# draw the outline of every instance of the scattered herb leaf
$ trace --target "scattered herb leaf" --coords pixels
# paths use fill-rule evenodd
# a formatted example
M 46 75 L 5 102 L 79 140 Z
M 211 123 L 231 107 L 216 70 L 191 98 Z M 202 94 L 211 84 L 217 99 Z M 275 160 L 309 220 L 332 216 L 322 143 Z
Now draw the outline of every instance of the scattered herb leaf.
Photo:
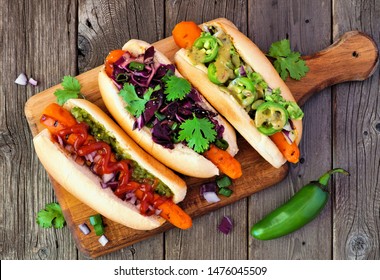
M 309 70 L 304 60 L 303 61 L 299 52 L 293 52 L 290 47 L 290 43 L 288 39 L 285 39 L 280 41 L 272 43 L 269 50 L 268 56 L 274 58 L 275 60 L 273 64 L 275 68 L 280 75 L 283 80 L 286 80 L 290 73 L 290 77 L 294 79 L 299 80 L 306 75 Z
M 80 96 L 80 89 L 81 87 L 79 82 L 75 77 L 69 76 L 64 76 L 64 77 L 61 84 L 63 88 L 64 89 L 57 89 L 54 93 L 54 94 L 57 98 L 57 102 L 59 105 L 63 105 L 66 101 L 70 99 L 77 98 Z
M 43 209 L 38 212 L 37 219 L 37 223 L 43 228 L 49 228 L 53 227 L 58 229 L 63 227 L 65 225 L 65 221 L 60 205 L 57 203 L 50 203 L 45 206 L 45 209 Z

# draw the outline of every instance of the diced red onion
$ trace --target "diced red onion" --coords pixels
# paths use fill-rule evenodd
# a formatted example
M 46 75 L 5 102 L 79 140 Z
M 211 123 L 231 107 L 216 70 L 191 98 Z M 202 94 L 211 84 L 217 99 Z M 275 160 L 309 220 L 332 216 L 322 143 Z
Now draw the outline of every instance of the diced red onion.
M 221 222 L 218 227 L 219 230 L 223 233 L 227 235 L 231 230 L 233 226 L 232 220 L 229 217 L 225 216 L 224 216 Z
M 217 196 L 216 192 L 212 192 L 208 191 L 203 193 L 203 197 L 205 198 L 207 202 L 212 203 L 219 202 L 220 200 L 221 199 Z
M 99 154 L 94 157 L 94 162 L 96 163 L 102 158 L 101 155 L 100 156 Z
M 157 209 L 156 208 L 155 213 L 157 216 L 161 214 L 160 213 L 163 211 L 161 209 Z
M 285 138 L 289 144 L 292 144 L 295 140 L 296 137 L 293 131 L 289 131 L 283 130 L 282 132 L 285 137 Z
M 57 139 L 61 147 L 62 146 L 63 148 L 64 144 L 63 139 L 59 136 L 57 136 Z
M 244 77 L 246 77 L 246 72 L 244 68 L 244 66 L 241 66 L 239 69 L 239 74 Z
M 17 78 L 15 81 L 16 84 L 25 86 L 26 84 L 27 86 L 28 80 L 25 74 L 23 73 L 21 73 Z
M 292 130 L 292 128 L 289 122 L 287 122 L 285 126 L 284 125 L 283 130 L 290 131 Z
M 202 195 L 206 192 L 216 192 L 217 188 L 217 186 L 216 182 L 209 182 L 211 183 L 206 183 L 201 185 L 200 190 L 200 194 Z
M 28 81 L 28 83 L 34 86 L 37 86 L 38 82 L 32 78 L 31 77 Z
M 105 237 L 107 236 L 103 235 L 102 235 L 98 240 L 101 245 L 104 246 L 110 241 Z
M 115 174 L 113 173 L 105 173 L 107 174 L 103 174 L 102 177 L 103 182 L 106 183 L 110 182 L 115 176 Z
M 70 153 L 74 152 L 74 147 L 71 145 L 66 145 L 64 148 Z
M 87 223 L 83 223 L 79 225 L 79 228 L 84 235 L 86 235 L 90 233 L 90 229 L 89 228 L 86 224 Z

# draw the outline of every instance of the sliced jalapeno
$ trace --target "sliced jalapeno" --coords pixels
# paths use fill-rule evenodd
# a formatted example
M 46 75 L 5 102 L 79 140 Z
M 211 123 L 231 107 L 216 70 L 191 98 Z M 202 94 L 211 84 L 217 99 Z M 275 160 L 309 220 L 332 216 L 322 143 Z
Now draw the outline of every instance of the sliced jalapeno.
M 243 106 L 249 110 L 251 105 L 257 98 L 256 90 L 254 85 L 250 79 L 246 77 L 239 77 L 231 81 L 231 82 L 228 87 L 235 95 Z
M 202 51 L 206 54 L 203 58 L 202 63 L 207 63 L 213 61 L 216 57 L 218 53 L 219 45 L 216 38 L 210 35 L 200 36 L 194 43 L 193 46 L 200 51 Z
M 228 72 L 224 69 L 217 69 L 217 66 L 216 68 L 215 63 L 211 63 L 208 67 L 208 77 L 210 81 L 214 83 L 219 85 L 223 84 L 228 80 L 229 76 Z
M 281 105 L 277 103 L 271 102 L 265 102 L 258 106 L 255 115 L 255 124 L 258 130 L 262 133 L 269 136 L 277 132 L 281 131 L 287 122 L 288 118 L 288 114 L 285 108 Z

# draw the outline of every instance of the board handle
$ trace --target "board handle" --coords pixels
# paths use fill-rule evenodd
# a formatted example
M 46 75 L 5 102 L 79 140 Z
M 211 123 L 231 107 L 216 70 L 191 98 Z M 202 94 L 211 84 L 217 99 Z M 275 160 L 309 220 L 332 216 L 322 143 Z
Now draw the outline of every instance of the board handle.
M 358 31 L 351 31 L 346 33 L 337 41 L 327 48 L 313 55 L 303 57 L 310 71 L 299 81 L 288 78 L 286 83 L 299 105 L 303 105 L 313 94 L 319 92 L 323 89 L 339 83 L 350 81 L 361 81 L 366 79 L 372 75 L 375 71 L 379 62 L 378 57 L 378 49 L 375 41 L 367 35 Z

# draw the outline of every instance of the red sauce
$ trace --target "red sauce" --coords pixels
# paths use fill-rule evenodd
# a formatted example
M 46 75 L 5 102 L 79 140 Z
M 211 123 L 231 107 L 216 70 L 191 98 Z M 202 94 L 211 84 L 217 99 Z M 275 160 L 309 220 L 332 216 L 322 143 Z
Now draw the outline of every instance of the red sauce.
M 140 213 L 147 216 L 155 214 L 158 207 L 169 198 L 160 196 L 154 193 L 154 184 L 145 179 L 143 183 L 136 182 L 131 180 L 132 168 L 130 160 L 117 160 L 115 155 L 111 150 L 110 145 L 102 141 L 96 141 L 88 132 L 90 127 L 85 123 L 78 123 L 67 128 L 49 116 L 43 115 L 41 118 L 41 123 L 48 128 L 51 133 L 57 138 L 60 137 L 65 145 L 70 145 L 74 148 L 72 152 L 77 157 L 82 157 L 94 153 L 95 155 L 92 170 L 94 173 L 100 176 L 111 173 L 115 173 L 117 177 L 117 188 L 114 189 L 114 194 L 124 200 L 126 193 L 133 191 L 140 201 Z

